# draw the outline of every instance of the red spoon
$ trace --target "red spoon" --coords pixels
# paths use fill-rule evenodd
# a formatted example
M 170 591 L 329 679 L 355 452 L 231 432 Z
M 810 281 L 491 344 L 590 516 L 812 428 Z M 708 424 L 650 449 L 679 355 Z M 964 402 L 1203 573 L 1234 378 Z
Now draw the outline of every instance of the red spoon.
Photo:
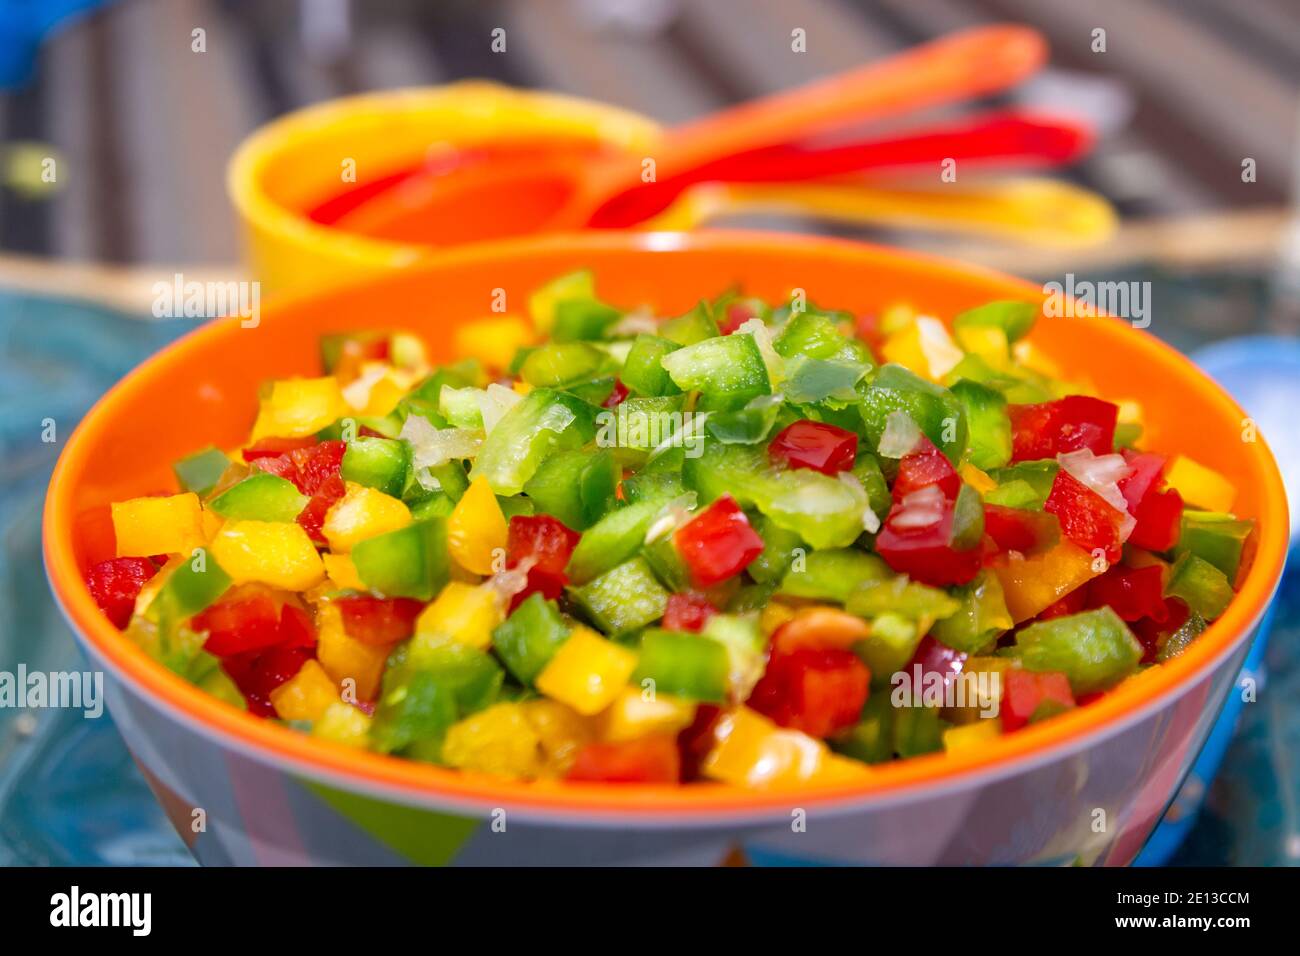
M 679 179 L 699 167 L 797 140 L 832 128 L 995 92 L 1018 83 L 1041 66 L 1047 49 L 1041 35 L 1026 27 L 1006 25 L 976 28 L 908 50 L 902 54 L 783 93 L 746 103 L 669 131 L 650 158 L 620 154 L 586 157 L 564 156 L 486 163 L 443 178 L 420 199 L 423 240 L 449 244 L 532 232 L 580 228 L 598 217 L 605 203 L 643 182 L 652 164 L 655 181 Z

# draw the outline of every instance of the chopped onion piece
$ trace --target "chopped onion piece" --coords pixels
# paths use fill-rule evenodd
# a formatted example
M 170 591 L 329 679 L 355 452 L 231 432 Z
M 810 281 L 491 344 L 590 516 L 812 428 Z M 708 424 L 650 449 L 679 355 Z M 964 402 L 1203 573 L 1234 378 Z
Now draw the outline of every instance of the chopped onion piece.
M 945 325 L 938 319 L 928 316 L 918 316 L 915 320 L 921 350 L 926 359 L 931 379 L 941 380 L 966 357 L 964 351 L 954 343 Z
M 846 471 L 838 473 L 839 480 L 855 492 L 855 495 L 867 501 L 868 497 L 861 482 L 856 475 Z M 879 530 L 881 523 L 879 518 L 871 507 L 868 500 L 862 511 L 862 523 L 865 531 L 873 534 Z
M 697 501 L 696 492 L 688 492 L 669 501 L 664 507 L 660 514 L 651 524 L 647 530 L 643 544 L 650 544 L 674 532 L 691 517 Z
M 1119 529 L 1120 541 L 1127 540 L 1137 522 L 1129 513 L 1126 500 L 1116 483 L 1133 472 L 1121 454 L 1111 454 L 1096 456 L 1091 449 L 1081 449 L 1073 452 L 1057 455 L 1060 466 L 1073 477 L 1098 495 L 1123 516 Z
M 421 416 L 411 413 L 404 423 L 398 437 L 412 444 L 412 465 L 417 471 L 417 480 L 419 470 L 439 466 L 453 460 L 475 458 L 484 440 L 484 434 L 481 430 L 457 428 L 437 429 Z
M 760 318 L 755 317 L 747 320 L 738 327 L 733 334 L 749 334 L 753 337 L 762 357 L 768 375 L 770 388 L 774 391 L 785 378 L 784 369 L 784 360 L 773 348 L 771 331 Z
M 936 485 L 928 485 L 904 496 L 899 503 L 899 508 L 890 516 L 890 523 L 895 528 L 903 530 L 930 527 L 941 521 L 944 515 L 945 499 L 941 489 Z
M 371 389 L 388 374 L 388 367 L 382 363 L 368 363 L 359 376 L 342 389 L 343 398 L 351 408 L 358 411 L 363 410 L 368 403 Z
M 490 383 L 483 392 L 476 396 L 482 417 L 485 435 L 490 433 L 496 425 L 509 409 L 522 400 L 522 396 L 513 390 L 496 383 Z
M 886 419 L 886 425 L 878 445 L 878 451 L 881 456 L 896 459 L 900 459 L 913 450 L 919 442 L 921 435 L 919 427 L 907 413 L 900 410 L 896 410 L 889 413 Z
M 521 592 L 527 587 L 529 570 L 537 563 L 536 557 L 531 555 L 521 559 L 514 567 L 498 571 L 486 580 L 482 586 L 491 588 L 495 593 L 499 607 L 503 610 L 508 607 L 515 595 Z

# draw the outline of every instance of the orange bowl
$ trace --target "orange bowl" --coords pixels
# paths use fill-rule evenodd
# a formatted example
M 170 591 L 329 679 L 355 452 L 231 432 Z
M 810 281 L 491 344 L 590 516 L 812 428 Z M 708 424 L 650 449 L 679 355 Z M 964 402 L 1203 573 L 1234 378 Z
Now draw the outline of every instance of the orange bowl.
M 55 595 L 94 662 L 108 673 L 110 710 L 165 806 L 185 825 L 196 807 L 220 816 L 221 827 L 182 833 L 205 862 L 477 862 L 708 861 L 741 844 L 755 857 L 823 861 L 911 863 L 1127 862 L 1138 851 L 1203 743 L 1282 573 L 1289 526 L 1281 478 L 1264 441 L 1243 441 L 1242 410 L 1184 357 L 1151 336 L 1106 316 L 1040 320 L 1030 340 L 1074 378 L 1089 378 L 1104 396 L 1136 399 L 1145 407 L 1147 448 L 1187 454 L 1227 476 L 1238 490 L 1236 512 L 1259 520 L 1258 553 L 1231 606 L 1185 654 L 1135 678 L 1093 704 L 971 750 L 875 766 L 865 783 L 756 794 L 713 784 L 681 788 L 509 782 L 342 748 L 253 717 L 198 691 L 145 656 L 100 614 L 82 580 L 87 565 L 113 554 L 109 502 L 174 486 L 169 462 L 204 445 L 236 446 L 247 436 L 262 380 L 319 373 L 317 336 L 336 330 L 402 327 L 422 333 L 435 360 L 450 359 L 451 330 L 486 313 L 500 289 L 511 307 L 521 307 L 530 291 L 554 275 L 580 267 L 593 268 L 602 297 L 671 314 L 734 285 L 771 300 L 800 287 L 815 302 L 862 312 L 903 301 L 943 319 L 992 298 L 1043 299 L 1043 289 L 1021 280 L 916 254 L 829 239 L 717 232 L 563 235 L 449 253 L 429 266 L 323 294 L 271 302 L 254 329 L 232 318 L 209 323 L 148 360 L 101 399 L 72 435 L 53 474 L 44 515 L 44 556 Z M 510 839 L 495 838 L 497 814 L 511 818 Z M 792 834 L 791 811 L 807 813 L 809 826 Z

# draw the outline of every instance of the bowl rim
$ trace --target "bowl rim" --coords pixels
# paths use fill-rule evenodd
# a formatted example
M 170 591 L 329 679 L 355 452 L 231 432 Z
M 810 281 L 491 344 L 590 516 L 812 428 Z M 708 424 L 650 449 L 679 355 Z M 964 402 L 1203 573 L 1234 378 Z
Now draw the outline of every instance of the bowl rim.
M 83 417 L 60 455 L 49 484 L 43 518 L 43 555 L 54 595 L 71 626 L 93 656 L 147 702 L 210 739 L 272 766 L 285 767 L 348 790 L 419 806 L 458 807 L 482 815 L 503 806 L 529 817 L 589 826 L 638 822 L 680 826 L 725 821 L 787 819 L 792 805 L 831 812 L 950 793 L 1052 761 L 1122 732 L 1203 682 L 1251 635 L 1279 584 L 1288 547 L 1286 493 L 1275 461 L 1264 440 L 1242 445 L 1263 480 L 1256 558 L 1231 605 L 1184 654 L 1145 673 L 1091 704 L 969 750 L 934 754 L 871 767 L 865 781 L 753 791 L 716 784 L 682 786 L 618 785 L 506 780 L 343 747 L 249 715 L 208 695 L 154 661 L 122 635 L 98 609 L 82 579 L 73 552 L 72 472 L 83 462 L 87 433 L 103 424 L 159 371 L 203 351 L 205 343 L 238 330 L 238 316 L 209 321 L 145 360 L 108 391 Z M 984 278 L 1039 299 L 1044 290 L 1028 281 L 931 255 L 846 240 L 749 231 L 712 230 L 695 233 L 588 233 L 513 240 L 448 252 L 426 267 L 354 283 L 353 291 L 486 260 L 552 253 L 738 251 L 792 248 L 849 263 L 923 267 L 936 277 Z M 1125 337 L 1149 362 L 1174 366 L 1199 386 L 1202 398 L 1223 413 L 1246 417 L 1233 400 L 1181 353 L 1145 332 Z M 268 311 L 311 300 L 321 293 L 305 292 L 275 299 Z M 1109 316 L 1075 317 L 1074 322 L 1111 323 Z

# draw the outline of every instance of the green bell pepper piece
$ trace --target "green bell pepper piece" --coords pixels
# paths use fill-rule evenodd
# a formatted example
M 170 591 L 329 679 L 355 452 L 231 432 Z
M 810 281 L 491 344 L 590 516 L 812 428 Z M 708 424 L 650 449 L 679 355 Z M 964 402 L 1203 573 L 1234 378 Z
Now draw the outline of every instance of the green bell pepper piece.
M 564 391 L 594 406 L 603 406 L 604 402 L 612 395 L 616 381 L 615 376 L 605 376 L 588 381 L 572 384 L 564 387 Z
M 895 708 L 892 730 L 893 748 L 899 757 L 908 758 L 942 750 L 942 734 L 949 724 L 942 720 L 939 708 L 922 706 L 905 706 Z
M 764 395 L 751 400 L 742 408 L 730 411 L 711 413 L 704 423 L 707 434 L 718 441 L 727 444 L 754 444 L 765 440 L 771 435 L 783 409 L 782 398 L 774 395 Z
M 719 335 L 719 329 L 712 313 L 712 306 L 706 301 L 701 301 L 696 307 L 681 316 L 666 321 L 658 328 L 661 336 L 681 346 L 688 346 Z
M 405 753 L 410 756 L 432 762 L 439 762 L 446 731 L 459 718 L 453 691 L 432 672 L 418 670 L 409 672 L 390 666 L 384 676 L 384 683 L 370 730 L 370 739 L 375 750 L 382 753 Z
M 640 553 L 657 577 L 669 591 L 682 592 L 691 589 L 690 572 L 677 550 L 671 535 L 666 535 L 644 546 Z
M 957 550 L 968 550 L 978 546 L 982 540 L 984 532 L 984 517 L 983 502 L 978 492 L 970 485 L 962 483 L 954 503 L 954 511 L 952 525 L 952 547 Z
M 1015 626 L 1008 609 L 1000 582 L 996 575 L 982 571 L 971 582 L 957 589 L 954 596 L 960 602 L 956 612 L 937 621 L 930 631 L 935 638 L 953 649 L 975 655 L 989 650 L 996 645 L 998 636 Z
M 620 319 L 623 313 L 618 309 L 594 299 L 586 298 L 576 298 L 559 301 L 556 305 L 553 326 L 550 331 L 551 340 L 561 343 L 602 339 L 608 328 Z
M 464 716 L 490 706 L 495 702 L 504 680 L 504 672 L 500 664 L 489 654 L 477 648 L 438 637 L 416 635 L 406 647 L 403 667 L 411 671 L 430 673 L 445 687 L 451 691 L 459 716 Z
M 918 628 L 915 622 L 895 612 L 880 613 L 872 622 L 872 632 L 869 637 L 856 643 L 852 649 L 869 669 L 873 686 L 888 686 L 893 675 L 903 669 L 913 657 L 924 635 Z
M 859 451 L 852 472 L 862 485 L 866 492 L 871 509 L 882 522 L 888 514 L 892 504 L 892 496 L 878 459 L 870 451 Z
M 1180 537 L 1174 551 L 1177 556 L 1187 553 L 1191 553 L 1217 567 L 1230 582 L 1235 581 L 1239 569 L 1245 543 L 1254 527 L 1254 520 L 1238 519 L 1229 514 L 1185 510 L 1182 516 Z
M 411 458 L 411 447 L 405 440 L 370 437 L 359 437 L 348 443 L 344 453 L 339 474 L 346 480 L 370 487 L 392 496 L 400 496 L 406 484 Z
M 1180 655 L 1198 637 L 1207 629 L 1208 623 L 1198 613 L 1192 612 L 1182 626 L 1164 638 L 1156 655 L 1156 663 L 1163 663 Z
M 351 555 L 359 575 L 366 586 L 388 597 L 405 597 L 428 601 L 443 588 L 449 578 L 450 560 L 447 545 L 447 525 L 445 517 L 429 517 L 403 528 L 361 541 L 353 548 Z
M 280 522 L 293 522 L 308 502 L 308 497 L 300 493 L 293 483 L 283 478 L 267 473 L 255 473 L 228 488 L 209 502 L 209 509 L 229 520 L 250 520 Z
M 534 592 L 517 607 L 504 622 L 493 629 L 492 646 L 511 674 L 523 684 L 530 686 L 559 648 L 569 637 L 571 629 L 558 612 L 555 602 L 546 600 L 540 593 Z
M 204 498 L 217 484 L 231 463 L 230 459 L 221 451 L 213 446 L 209 447 L 177 460 L 172 467 L 182 490 L 195 493 Z
M 582 450 L 560 452 L 545 460 L 525 485 L 523 491 L 533 502 L 537 510 L 554 516 L 571 529 L 582 531 L 590 527 L 613 506 L 619 477 L 619 469 L 610 450 L 602 449 L 593 453 Z
M 542 346 L 530 353 L 521 366 L 520 375 L 525 382 L 536 387 L 559 388 L 591 379 L 607 368 L 610 361 L 607 354 L 594 346 L 584 342 L 563 343 L 553 342 Z
M 974 466 L 983 470 L 1003 467 L 1010 461 L 1012 450 L 1012 438 L 1010 420 L 1007 414 L 1005 397 L 994 389 L 963 378 L 952 385 L 951 391 L 963 405 L 968 423 L 968 459 Z
M 869 503 L 865 491 L 861 488 L 809 469 L 779 469 L 770 464 L 765 446 L 729 445 L 707 440 L 699 457 L 684 459 L 682 476 L 689 487 L 697 491 L 700 503 L 708 503 L 729 492 L 743 507 L 755 507 L 780 527 L 798 533 L 813 548 L 847 547 L 864 531 L 863 518 Z
M 192 555 L 191 559 L 177 565 L 169 574 L 154 600 L 148 606 L 146 616 L 156 621 L 168 620 L 176 622 L 190 618 L 215 603 L 231 585 L 233 581 L 205 549 L 195 549 L 203 553 Z
M 644 396 L 655 396 L 675 394 L 680 391 L 662 365 L 662 358 L 681 347 L 678 343 L 662 337 L 642 333 L 635 339 L 624 363 L 620 377 L 624 385 L 634 393 Z
M 550 389 L 536 388 L 508 410 L 486 438 L 474 463 L 471 479 L 483 474 L 497 495 L 512 495 L 518 493 L 548 455 L 556 451 L 581 447 L 594 438 L 596 409 L 576 397 Z
M 1120 617 L 1109 606 L 1098 609 L 1033 623 L 1017 632 L 1015 645 L 1002 651 L 1004 655 L 1017 657 L 1026 669 L 1039 672 L 1058 671 L 1065 674 L 1076 696 L 1110 688 L 1135 671 L 1143 654 L 1143 648 Z
M 742 407 L 753 398 L 770 393 L 770 382 L 761 351 L 752 335 L 736 333 L 731 335 L 711 338 L 681 348 L 663 357 L 661 363 L 676 385 L 684 390 L 698 390 L 701 394 L 701 410 L 730 410 Z
M 865 388 L 859 388 L 862 399 L 859 410 L 865 429 L 869 450 L 877 447 L 884 432 L 889 414 L 894 411 L 903 411 L 912 418 L 920 429 L 954 464 L 959 463 L 967 443 L 967 421 L 963 404 L 951 391 L 919 377 L 903 366 L 891 363 L 881 367 Z
M 1211 621 L 1222 614 L 1234 596 L 1231 584 L 1221 569 L 1190 552 L 1181 555 L 1174 564 L 1165 591 L 1166 596 L 1181 598 L 1192 611 Z
M 843 735 L 832 740 L 831 745 L 836 752 L 869 764 L 884 763 L 894 758 L 893 720 L 894 711 L 887 694 L 879 693 L 870 695 L 856 724 Z
M 858 340 L 848 338 L 840 332 L 836 322 L 823 313 L 804 311 L 791 315 L 774 338 L 773 345 L 776 352 L 783 357 L 789 359 L 799 356 L 815 359 L 873 363 L 869 349 Z
M 896 615 L 914 622 L 923 618 L 938 621 L 958 612 L 961 603 L 944 590 L 909 580 L 906 576 L 885 572 L 872 577 L 864 577 L 846 596 L 845 605 L 848 612 L 867 619 L 875 619 L 888 614 Z
M 1026 336 L 1032 328 L 1041 310 L 1041 306 L 1035 303 L 1010 300 L 1001 300 L 988 303 L 959 314 L 954 320 L 954 328 L 958 330 L 966 328 L 985 327 L 995 327 L 1003 330 L 1010 344 Z
M 726 697 L 729 669 L 728 651 L 721 643 L 703 635 L 648 628 L 641 636 L 638 664 L 632 682 L 643 687 L 646 680 L 653 680 L 655 692 L 698 701 L 723 702 Z
M 801 561 L 796 561 L 783 578 L 779 593 L 788 596 L 833 602 L 843 604 L 858 587 L 866 583 L 893 579 L 894 574 L 885 562 L 876 555 L 850 548 L 813 551 Z
M 582 586 L 569 588 L 568 593 L 594 624 L 606 634 L 618 635 L 637 630 L 659 619 L 665 611 L 669 594 L 660 584 L 643 558 L 636 557 L 621 564 Z
M 989 471 L 990 478 L 998 483 L 999 487 L 985 496 L 987 503 L 1040 510 L 1049 495 L 1060 465 L 1054 460 L 1042 460 L 1022 463 Z M 1027 492 L 1023 485 L 1030 487 Z
M 803 540 L 797 533 L 778 526 L 769 517 L 760 514 L 751 524 L 764 542 L 764 550 L 745 570 L 756 582 L 777 584 L 785 576 L 791 565 L 796 549 L 805 547 Z
M 485 390 L 474 387 L 459 388 L 444 383 L 439 394 L 438 405 L 439 412 L 450 425 L 461 428 L 483 428 L 483 420 L 479 397 L 485 395 Z
M 662 511 L 666 503 L 663 499 L 651 498 L 617 508 L 607 513 L 584 533 L 570 558 L 567 568 L 567 574 L 572 582 L 580 585 L 608 571 L 636 554 L 643 544 L 649 527 Z

